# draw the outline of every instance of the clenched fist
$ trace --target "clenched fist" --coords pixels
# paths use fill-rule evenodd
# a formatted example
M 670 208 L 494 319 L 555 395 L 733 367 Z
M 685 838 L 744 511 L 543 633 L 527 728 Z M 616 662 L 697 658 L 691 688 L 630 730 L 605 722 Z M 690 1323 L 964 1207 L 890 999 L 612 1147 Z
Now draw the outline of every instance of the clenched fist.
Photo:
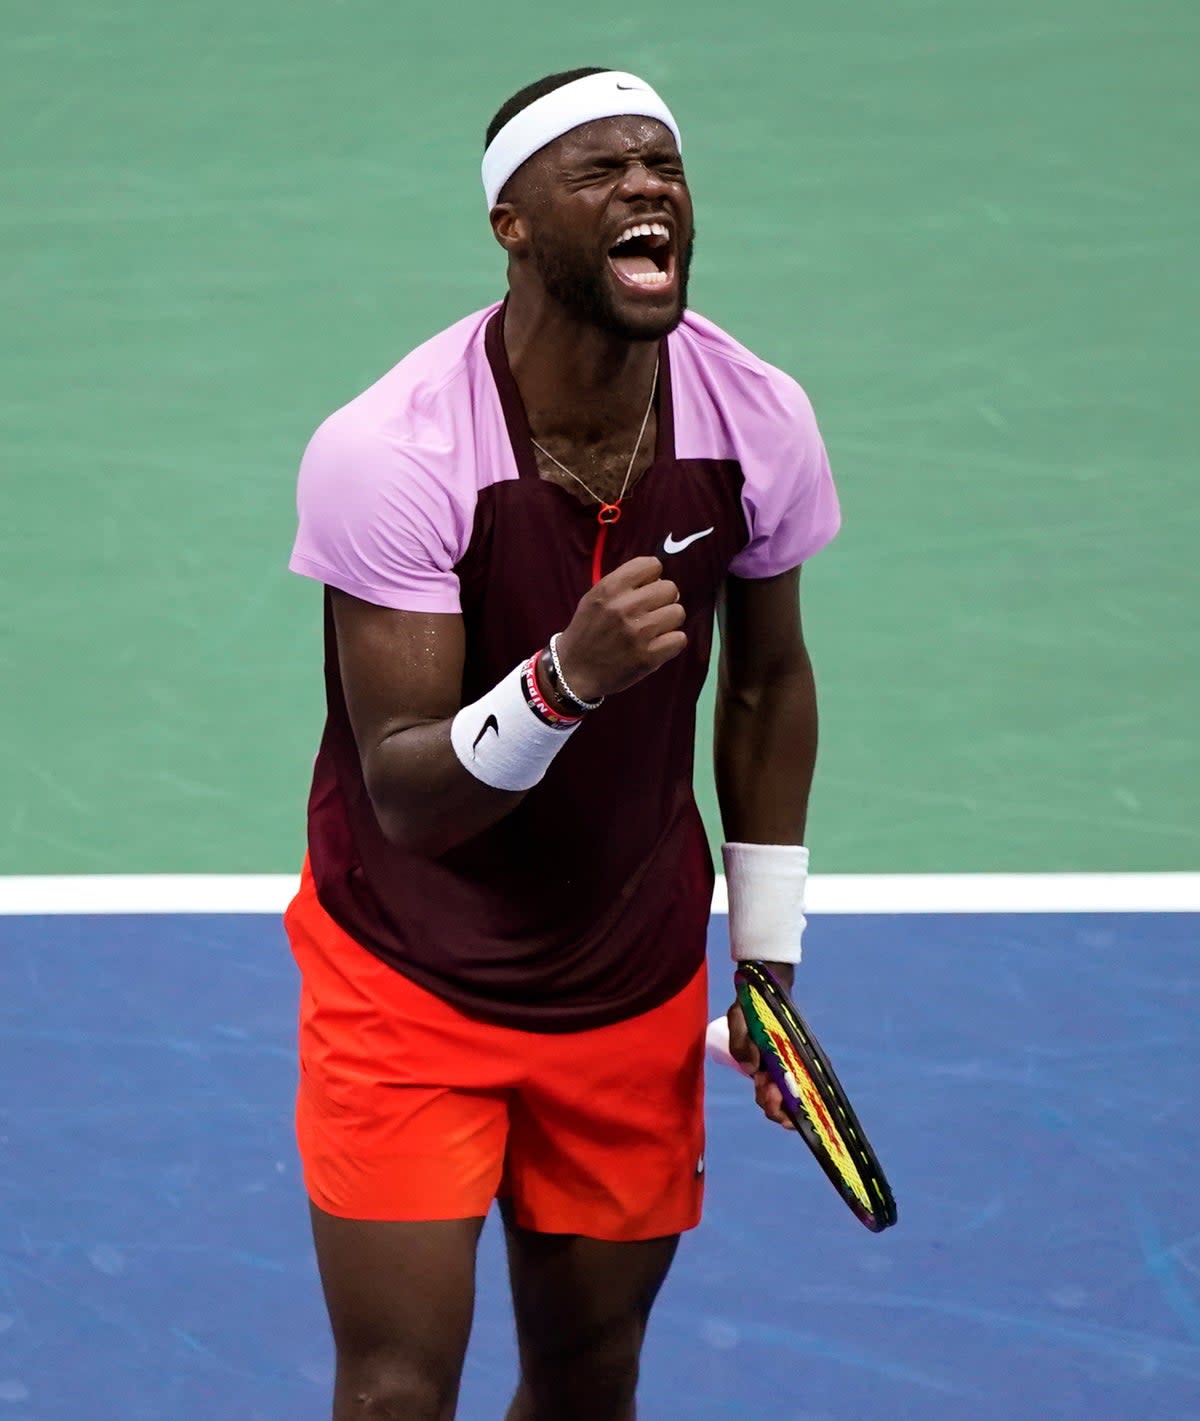
M 581 598 L 571 622 L 559 638 L 557 649 L 565 677 L 573 691 L 587 701 L 625 690 L 677 655 L 688 645 L 682 628 L 686 617 L 675 583 L 662 578 L 662 563 L 653 556 L 632 558 L 601 579 Z

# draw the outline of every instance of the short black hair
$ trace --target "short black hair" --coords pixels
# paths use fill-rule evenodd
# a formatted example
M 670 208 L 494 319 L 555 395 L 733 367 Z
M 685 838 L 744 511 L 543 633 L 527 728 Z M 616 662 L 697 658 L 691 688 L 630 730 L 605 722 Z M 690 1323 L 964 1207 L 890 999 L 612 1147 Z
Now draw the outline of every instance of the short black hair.
M 603 67 L 581 67 L 548 75 L 526 86 L 506 100 L 489 123 L 485 135 L 485 151 L 497 134 L 509 121 L 530 104 L 561 87 L 584 77 L 612 71 Z

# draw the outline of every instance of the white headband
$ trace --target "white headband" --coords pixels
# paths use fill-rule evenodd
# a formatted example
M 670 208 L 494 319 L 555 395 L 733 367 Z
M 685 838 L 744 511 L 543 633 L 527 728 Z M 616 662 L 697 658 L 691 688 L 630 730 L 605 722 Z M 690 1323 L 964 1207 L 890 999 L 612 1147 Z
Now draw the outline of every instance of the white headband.
M 489 210 L 494 206 L 502 189 L 514 172 L 536 152 L 577 126 L 604 118 L 628 115 L 656 118 L 668 128 L 682 148 L 678 126 L 669 108 L 652 88 L 630 73 L 607 71 L 577 79 L 532 102 L 504 125 L 487 148 L 482 161 L 482 178 Z

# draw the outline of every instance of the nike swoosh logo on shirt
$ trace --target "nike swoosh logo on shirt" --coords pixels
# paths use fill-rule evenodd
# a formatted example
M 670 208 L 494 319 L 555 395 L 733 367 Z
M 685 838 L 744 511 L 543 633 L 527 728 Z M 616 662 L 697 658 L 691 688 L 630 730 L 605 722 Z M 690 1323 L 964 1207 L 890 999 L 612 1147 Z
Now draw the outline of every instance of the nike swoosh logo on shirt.
M 695 542 L 707 536 L 713 532 L 714 528 L 710 527 L 678 540 L 674 539 L 673 535 L 669 534 L 663 540 L 662 549 L 665 555 L 671 555 L 682 551 Z
M 642 91 L 644 86 L 633 84 L 628 85 L 617 82 L 616 85 L 616 89 L 624 91 L 634 91 L 632 90 Z
M 489 714 L 486 718 L 480 731 L 473 742 L 472 747 L 472 751 L 473 755 L 479 744 L 489 729 L 495 731 L 498 738 L 499 732 L 497 717 L 493 714 Z

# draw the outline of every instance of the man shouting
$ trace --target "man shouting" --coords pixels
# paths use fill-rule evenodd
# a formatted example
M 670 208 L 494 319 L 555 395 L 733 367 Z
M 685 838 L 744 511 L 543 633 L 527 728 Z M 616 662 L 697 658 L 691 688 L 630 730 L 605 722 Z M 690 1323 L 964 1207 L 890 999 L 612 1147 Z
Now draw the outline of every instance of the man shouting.
M 293 569 L 325 586 L 327 720 L 309 802 L 308 861 L 286 924 L 303 979 L 298 1131 L 323 1283 L 337 1349 L 334 1421 L 452 1418 L 472 1315 L 475 1250 L 485 1215 L 498 1199 L 506 1230 L 522 1372 L 508 1421 L 625 1421 L 632 1416 L 644 1327 L 682 1231 L 698 1224 L 702 1203 L 705 943 L 714 872 L 692 790 L 695 718 L 719 606 L 723 624 L 715 755 L 737 955 L 771 960 L 789 983 L 803 924 L 805 814 L 816 749 L 816 700 L 799 617 L 799 567 L 837 532 L 838 505 L 812 409 L 800 386 L 686 307 L 694 218 L 675 117 L 648 84 L 628 73 L 583 69 L 544 78 L 508 100 L 488 127 L 482 173 L 492 231 L 507 260 L 507 298 L 436 335 L 319 427 L 303 459 Z M 758 1104 L 780 1122 L 779 1095 L 758 1076 Z M 735 1012 L 733 1051 L 756 1064 Z

